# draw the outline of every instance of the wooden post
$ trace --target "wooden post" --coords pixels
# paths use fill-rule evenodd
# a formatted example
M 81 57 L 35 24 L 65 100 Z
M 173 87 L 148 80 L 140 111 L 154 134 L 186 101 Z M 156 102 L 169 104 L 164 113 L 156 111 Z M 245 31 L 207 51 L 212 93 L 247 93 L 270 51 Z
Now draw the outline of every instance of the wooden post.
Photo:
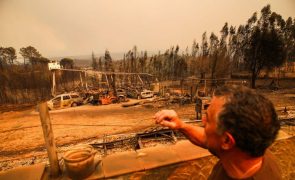
M 110 86 L 109 81 L 107 75 L 108 74 L 104 74 L 106 78 L 108 89 L 109 91 Z
M 87 77 L 87 75 L 86 70 L 85 72 L 85 85 L 87 92 L 88 90 Z
M 55 70 L 51 71 L 53 72 L 52 85 L 52 96 L 55 96 L 56 83 L 55 76 Z
M 56 147 L 53 134 L 52 127 L 48 110 L 47 103 L 45 102 L 43 102 L 38 105 L 39 107 L 39 113 L 42 126 L 45 143 L 48 155 L 50 166 L 50 174 L 52 177 L 56 177 L 59 175 L 60 171 L 57 154 L 56 149 Z
M 95 74 L 95 78 L 93 79 L 95 79 L 93 84 L 94 88 L 97 83 L 98 89 L 100 89 L 100 78 L 98 74 Z
M 193 102 L 193 85 L 191 85 L 190 90 L 191 96 L 190 97 L 190 101 Z
M 205 84 L 204 91 L 206 97 L 207 95 L 207 91 L 206 82 L 206 78 L 205 80 Z
M 80 77 L 80 80 L 82 88 L 84 87 L 83 82 L 82 75 L 81 74 L 82 72 L 79 73 Z

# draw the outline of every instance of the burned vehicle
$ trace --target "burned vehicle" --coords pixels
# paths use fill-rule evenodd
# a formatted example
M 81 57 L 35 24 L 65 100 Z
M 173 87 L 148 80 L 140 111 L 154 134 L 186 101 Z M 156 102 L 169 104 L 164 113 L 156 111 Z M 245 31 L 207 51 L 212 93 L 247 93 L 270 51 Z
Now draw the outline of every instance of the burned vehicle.
M 106 91 L 108 90 L 103 91 L 99 91 L 88 93 L 88 96 L 87 94 L 90 103 L 94 105 L 105 105 L 113 103 L 127 102 L 126 93 L 124 89 L 117 89 L 116 93 L 116 97 L 112 91 Z
M 132 89 L 130 88 L 126 90 L 126 94 L 128 98 L 140 99 L 139 98 L 139 91 L 136 89 Z
M 127 100 L 127 94 L 125 90 L 123 89 L 117 89 L 116 92 L 117 98 L 119 103 L 120 102 L 126 102 Z
M 145 90 L 140 91 L 142 90 L 134 89 L 128 89 L 127 92 L 127 97 L 131 98 L 140 99 L 150 98 L 154 96 L 154 92 L 149 90 L 143 89 Z
M 140 94 L 140 98 L 145 99 L 146 98 L 150 98 L 154 96 L 154 92 L 149 90 L 143 90 Z
M 50 111 L 51 110 L 60 108 L 69 107 L 74 107 L 83 104 L 83 98 L 78 95 L 80 94 L 74 93 L 65 93 L 67 94 L 62 94 L 58 95 L 52 99 L 48 101 L 47 100 L 47 105 Z

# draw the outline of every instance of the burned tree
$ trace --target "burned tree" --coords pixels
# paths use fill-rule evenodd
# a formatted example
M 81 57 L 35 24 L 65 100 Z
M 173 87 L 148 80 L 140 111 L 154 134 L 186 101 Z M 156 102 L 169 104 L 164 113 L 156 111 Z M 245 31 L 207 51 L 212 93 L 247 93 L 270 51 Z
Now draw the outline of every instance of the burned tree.
M 284 62 L 286 54 L 285 52 L 284 43 L 282 36 L 274 26 L 272 25 L 270 17 L 271 17 L 270 5 L 268 5 L 261 10 L 261 17 L 257 24 L 252 26 L 251 25 L 256 22 L 256 19 L 252 17 L 248 22 L 246 29 L 248 33 L 247 37 L 244 42 L 244 59 L 246 64 L 248 68 L 251 73 L 251 87 L 255 89 L 255 82 L 260 72 L 264 68 L 271 68 L 280 66 Z

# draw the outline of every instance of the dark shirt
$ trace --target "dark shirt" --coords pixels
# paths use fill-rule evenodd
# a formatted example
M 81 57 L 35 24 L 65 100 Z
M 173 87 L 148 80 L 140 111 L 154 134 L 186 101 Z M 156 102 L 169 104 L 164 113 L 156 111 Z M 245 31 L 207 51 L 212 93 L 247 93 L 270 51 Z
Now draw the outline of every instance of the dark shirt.
M 281 172 L 276 163 L 273 156 L 270 152 L 267 151 L 264 156 L 262 165 L 261 169 L 257 172 L 251 177 L 244 179 L 245 180 L 280 180 L 282 179 Z M 208 176 L 208 180 L 231 180 L 234 178 L 229 177 L 223 167 L 221 162 L 219 160 L 216 165 L 214 167 L 209 177 Z

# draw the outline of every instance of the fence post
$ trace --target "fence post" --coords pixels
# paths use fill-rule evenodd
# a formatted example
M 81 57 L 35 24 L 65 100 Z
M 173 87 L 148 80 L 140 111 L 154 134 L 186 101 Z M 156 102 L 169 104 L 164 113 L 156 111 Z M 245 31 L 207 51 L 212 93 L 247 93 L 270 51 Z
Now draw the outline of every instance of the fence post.
M 40 118 L 41 121 L 44 138 L 47 151 L 50 165 L 50 174 L 52 177 L 56 177 L 59 175 L 60 171 L 57 154 L 56 149 L 56 147 L 53 134 L 52 127 L 48 110 L 47 103 L 45 102 L 43 102 L 38 105 L 38 106 Z
M 85 85 L 87 92 L 88 90 L 87 77 L 87 75 L 86 70 L 85 72 Z
M 80 77 L 80 80 L 82 88 L 84 87 L 83 82 L 82 75 L 81 74 L 82 72 L 79 73 Z

